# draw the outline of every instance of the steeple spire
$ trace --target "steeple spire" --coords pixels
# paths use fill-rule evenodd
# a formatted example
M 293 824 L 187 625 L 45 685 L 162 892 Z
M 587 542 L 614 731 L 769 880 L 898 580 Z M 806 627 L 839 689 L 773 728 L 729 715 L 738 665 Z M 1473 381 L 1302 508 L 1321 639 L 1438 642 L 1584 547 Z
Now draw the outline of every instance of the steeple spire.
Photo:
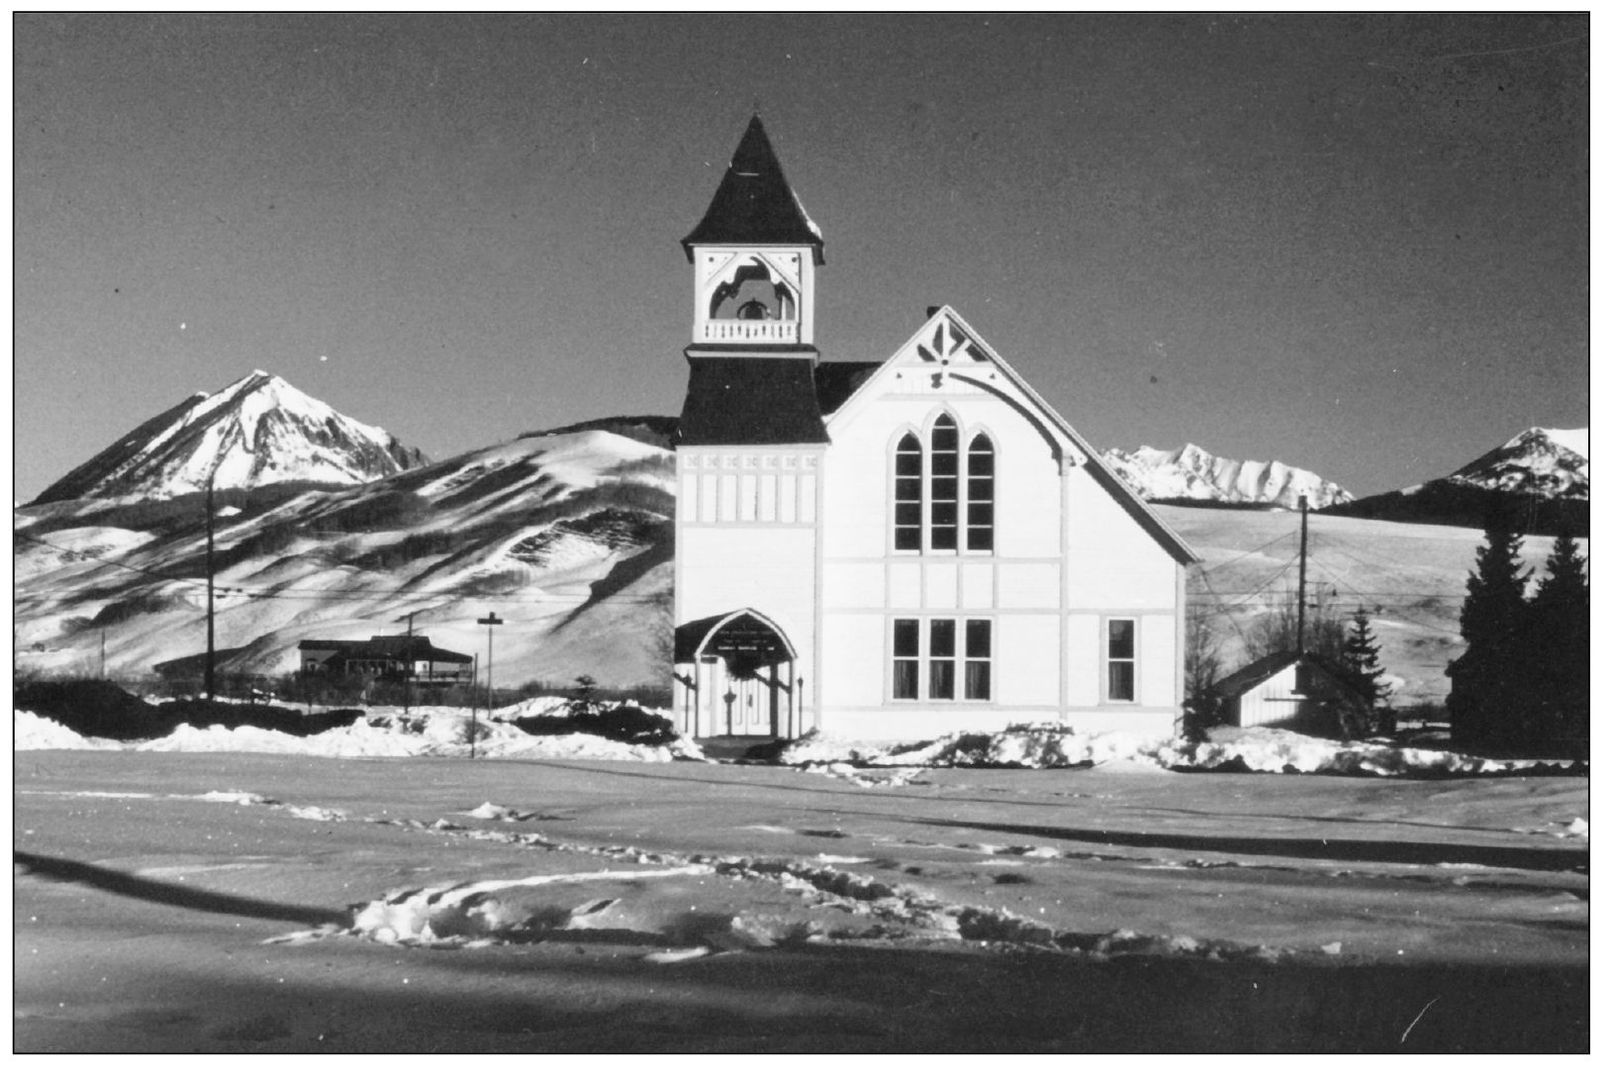
M 788 183 L 758 114 L 752 118 L 711 202 L 699 224 L 681 241 L 691 262 L 696 245 L 746 246 L 771 245 L 810 246 L 815 264 L 823 264 L 823 237 Z

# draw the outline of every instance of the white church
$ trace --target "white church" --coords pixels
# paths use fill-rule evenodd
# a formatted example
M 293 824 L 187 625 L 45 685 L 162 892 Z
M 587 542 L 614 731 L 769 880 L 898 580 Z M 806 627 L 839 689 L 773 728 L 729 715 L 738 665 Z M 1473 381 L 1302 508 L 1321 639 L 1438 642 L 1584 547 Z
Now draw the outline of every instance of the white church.
M 682 243 L 695 270 L 689 380 L 676 452 L 674 708 L 681 731 L 693 736 L 795 737 L 815 728 L 837 737 L 890 740 L 1053 720 L 1076 729 L 1168 734 L 1178 721 L 1183 694 L 1184 578 L 1196 553 L 1104 465 L 1097 452 L 950 307 L 934 308 L 921 328 L 882 362 L 823 362 L 816 346 L 813 305 L 825 242 L 784 175 L 758 117 L 750 122 L 706 213 Z

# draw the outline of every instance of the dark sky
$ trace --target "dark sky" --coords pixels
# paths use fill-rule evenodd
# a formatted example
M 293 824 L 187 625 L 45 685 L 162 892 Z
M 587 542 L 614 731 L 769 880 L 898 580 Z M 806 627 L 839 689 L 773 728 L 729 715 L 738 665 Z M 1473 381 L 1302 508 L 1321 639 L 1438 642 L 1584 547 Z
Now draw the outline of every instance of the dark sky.
M 760 111 L 795 189 L 826 236 L 827 266 L 819 273 L 818 342 L 826 359 L 884 359 L 917 328 L 928 305 L 950 303 L 1097 447 L 1197 444 L 1233 458 L 1283 459 L 1368 494 L 1446 473 L 1527 426 L 1588 423 L 1588 25 L 1587 16 L 352 16 L 68 16 L 14 15 L 15 494 L 24 500 L 159 410 L 261 368 L 439 458 L 538 429 L 605 414 L 677 412 L 684 388 L 693 281 L 678 241 L 699 219 L 752 111 Z

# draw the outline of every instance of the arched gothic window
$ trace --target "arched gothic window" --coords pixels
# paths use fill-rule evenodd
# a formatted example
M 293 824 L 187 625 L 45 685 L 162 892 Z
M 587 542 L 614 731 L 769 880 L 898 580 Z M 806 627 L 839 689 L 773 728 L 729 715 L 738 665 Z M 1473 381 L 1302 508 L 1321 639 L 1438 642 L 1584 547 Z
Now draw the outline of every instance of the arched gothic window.
M 969 446 L 967 457 L 967 550 L 972 551 L 993 551 L 995 487 L 995 455 L 992 442 L 985 433 L 975 435 Z
M 894 533 L 895 549 L 905 551 L 920 551 L 922 547 L 923 505 L 923 460 L 921 443 L 913 433 L 907 433 L 897 444 L 895 459 L 894 520 Z
M 954 551 L 958 548 L 959 434 L 955 420 L 948 415 L 941 415 L 935 422 L 930 436 L 930 513 L 929 548 L 936 551 Z
M 905 433 L 896 444 L 894 458 L 894 547 L 897 551 L 988 552 L 994 551 L 995 449 L 989 436 L 981 432 L 973 437 L 963 455 L 959 425 L 949 413 L 937 417 L 925 442 L 914 433 Z

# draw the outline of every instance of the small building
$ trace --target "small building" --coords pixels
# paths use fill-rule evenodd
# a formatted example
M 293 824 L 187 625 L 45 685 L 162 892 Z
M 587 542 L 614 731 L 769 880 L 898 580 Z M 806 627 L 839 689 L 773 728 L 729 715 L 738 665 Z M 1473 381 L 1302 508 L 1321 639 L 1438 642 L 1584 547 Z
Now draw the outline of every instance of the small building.
M 365 641 L 305 640 L 299 643 L 300 671 L 304 674 L 318 674 L 334 676 L 358 676 L 386 679 L 407 679 L 419 685 L 446 684 L 470 682 L 472 656 L 435 647 L 426 635 L 376 635 Z
M 1221 679 L 1210 688 L 1218 703 L 1219 723 L 1243 727 L 1265 726 L 1330 737 L 1355 737 L 1370 727 L 1371 702 L 1351 681 L 1346 671 L 1335 663 L 1313 653 L 1288 650 L 1262 658 Z

